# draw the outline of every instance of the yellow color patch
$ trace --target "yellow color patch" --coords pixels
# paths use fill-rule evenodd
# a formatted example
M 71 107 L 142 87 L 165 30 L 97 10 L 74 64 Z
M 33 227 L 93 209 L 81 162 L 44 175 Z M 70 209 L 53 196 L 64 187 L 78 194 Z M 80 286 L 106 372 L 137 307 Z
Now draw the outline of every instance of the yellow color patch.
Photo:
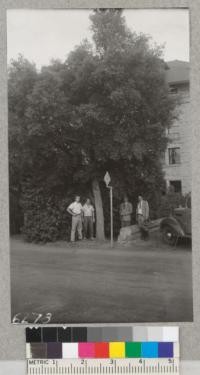
M 125 358 L 125 343 L 123 342 L 110 342 L 109 345 L 109 357 L 112 358 Z

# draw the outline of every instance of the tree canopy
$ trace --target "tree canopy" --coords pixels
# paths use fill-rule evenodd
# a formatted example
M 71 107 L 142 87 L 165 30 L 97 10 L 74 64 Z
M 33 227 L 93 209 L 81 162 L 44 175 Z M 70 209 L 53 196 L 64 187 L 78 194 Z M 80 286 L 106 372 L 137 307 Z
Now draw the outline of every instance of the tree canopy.
M 161 156 L 167 144 L 166 130 L 172 122 L 174 105 L 169 93 L 165 78 L 165 63 L 162 58 L 162 48 L 156 45 L 152 47 L 148 37 L 142 34 L 132 33 L 127 27 L 122 11 L 117 9 L 96 9 L 90 16 L 93 39 L 92 45 L 86 39 L 70 53 L 65 62 L 54 61 L 48 66 L 42 68 L 40 72 L 36 71 L 35 66 L 20 56 L 18 60 L 12 62 L 9 71 L 9 115 L 10 179 L 11 191 L 18 191 L 17 199 L 26 218 L 23 229 L 25 234 L 29 234 L 30 223 L 35 223 L 34 235 L 26 237 L 32 240 L 40 239 L 41 225 L 38 227 L 38 211 L 48 217 L 48 228 L 44 229 L 43 239 L 51 240 L 62 237 L 64 232 L 63 222 L 67 225 L 69 218 L 65 217 L 66 206 L 74 193 L 79 193 L 83 197 L 90 196 L 94 198 L 97 214 L 97 235 L 103 239 L 103 222 L 108 234 L 109 228 L 108 210 L 109 212 L 108 194 L 103 182 L 103 177 L 107 169 L 111 175 L 114 194 L 115 228 L 117 228 L 119 203 L 124 194 L 128 194 L 135 205 L 139 193 L 144 193 L 151 203 L 151 210 L 155 216 L 164 182 L 161 163 Z M 53 234 L 45 234 L 51 226 Z M 55 233 L 55 221 L 58 229 Z M 51 207 L 49 215 L 47 207 Z

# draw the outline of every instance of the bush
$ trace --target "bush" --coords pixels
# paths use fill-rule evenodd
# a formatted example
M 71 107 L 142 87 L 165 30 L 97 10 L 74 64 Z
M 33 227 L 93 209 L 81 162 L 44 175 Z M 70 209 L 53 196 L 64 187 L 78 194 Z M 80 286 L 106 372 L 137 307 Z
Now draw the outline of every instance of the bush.
M 67 208 L 70 202 L 70 198 L 54 197 L 49 197 L 44 191 L 40 191 L 26 190 L 26 192 L 23 196 L 21 203 L 23 208 L 24 214 L 24 224 L 22 228 L 22 233 L 26 241 L 31 242 L 51 242 L 62 239 L 64 240 L 69 239 L 70 234 L 71 222 L 71 217 L 67 212 Z
M 18 191 L 10 191 L 9 198 L 9 207 L 10 225 L 10 234 L 13 235 L 19 234 L 23 225 L 23 213 L 19 204 L 19 195 Z
M 64 189 L 60 189 L 56 188 L 54 192 L 44 187 L 39 187 L 31 181 L 23 184 L 22 194 L 19 204 L 15 204 L 16 212 L 15 218 L 18 217 L 17 210 L 19 214 L 23 212 L 23 224 L 21 232 L 27 242 L 51 242 L 59 240 L 69 240 L 71 228 L 71 217 L 67 212 L 67 206 L 71 203 L 74 192 L 78 191 L 76 186 L 73 190 L 66 185 Z M 162 196 L 154 191 L 150 190 L 145 196 L 149 203 L 150 209 L 150 216 L 151 220 L 158 218 L 167 216 L 173 213 L 174 208 L 188 204 L 189 198 L 178 193 L 170 191 L 166 195 Z M 119 211 L 120 204 L 123 198 L 123 195 L 115 187 L 113 201 L 113 213 L 114 235 L 115 239 L 118 235 L 121 227 Z M 110 237 L 110 202 L 108 189 L 104 186 L 101 187 L 104 211 L 105 229 L 106 238 Z M 132 224 L 135 224 L 135 213 L 138 193 L 133 194 L 129 194 L 129 199 L 133 206 Z M 94 204 L 91 194 L 87 186 L 81 186 L 81 195 L 83 199 L 89 196 Z

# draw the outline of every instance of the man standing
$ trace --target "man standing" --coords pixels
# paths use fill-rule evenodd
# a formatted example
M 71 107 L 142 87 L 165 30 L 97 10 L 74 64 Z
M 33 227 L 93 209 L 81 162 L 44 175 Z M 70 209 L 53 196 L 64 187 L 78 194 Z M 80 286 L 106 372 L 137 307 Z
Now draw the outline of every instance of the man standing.
M 121 227 L 131 226 L 131 216 L 133 212 L 133 208 L 131 203 L 129 201 L 127 196 L 124 197 L 124 201 L 120 206 L 120 211 Z
M 141 195 L 138 198 L 138 202 L 136 212 L 136 217 L 138 225 L 140 229 L 141 237 L 141 239 L 145 240 L 147 239 L 149 235 L 148 228 L 147 223 L 148 225 L 149 215 L 149 205 L 146 199 L 145 201 Z
M 93 234 L 93 226 L 95 221 L 94 208 L 91 203 L 90 200 L 91 199 L 87 199 L 85 204 L 83 206 L 84 224 L 84 238 L 87 238 L 87 234 L 89 239 L 93 240 L 94 239 Z
M 77 229 L 78 235 L 78 239 L 81 240 L 82 240 L 82 222 L 83 208 L 81 203 L 80 202 L 80 196 L 76 196 L 75 199 L 75 201 L 68 206 L 67 210 L 72 216 L 71 238 L 71 242 L 75 242 L 75 237 L 76 231 Z

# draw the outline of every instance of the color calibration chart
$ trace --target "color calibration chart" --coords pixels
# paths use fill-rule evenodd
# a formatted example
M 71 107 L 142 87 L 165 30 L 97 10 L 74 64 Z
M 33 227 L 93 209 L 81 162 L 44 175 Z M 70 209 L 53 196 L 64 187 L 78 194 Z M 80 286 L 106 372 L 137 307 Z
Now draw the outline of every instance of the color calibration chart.
M 71 374 L 155 374 L 179 374 L 179 331 L 178 327 L 170 326 L 163 327 L 155 326 L 150 327 L 144 326 L 108 326 L 102 327 L 50 327 L 26 328 L 26 347 L 27 369 L 28 375 Z

